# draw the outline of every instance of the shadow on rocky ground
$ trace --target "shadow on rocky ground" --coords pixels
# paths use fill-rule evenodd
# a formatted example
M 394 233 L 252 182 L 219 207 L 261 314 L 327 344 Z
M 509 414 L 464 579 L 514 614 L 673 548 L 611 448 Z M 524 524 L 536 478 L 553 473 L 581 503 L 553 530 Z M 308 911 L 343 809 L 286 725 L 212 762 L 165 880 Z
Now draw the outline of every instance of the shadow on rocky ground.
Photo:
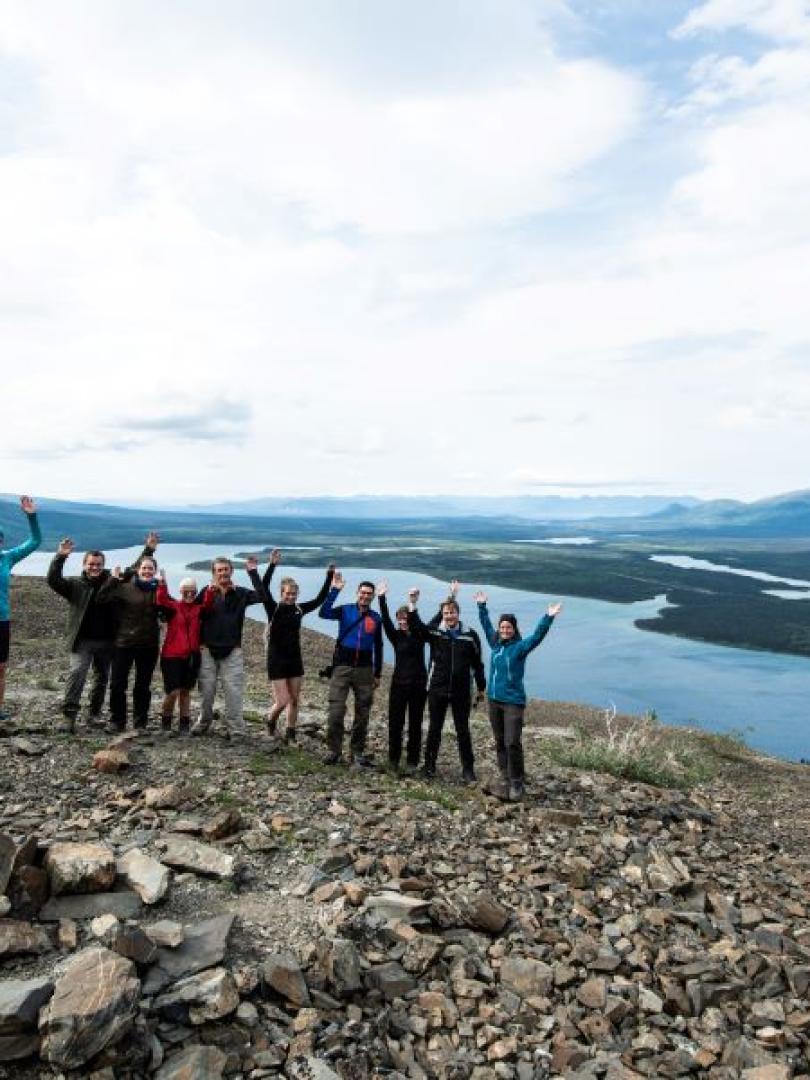
M 252 624 L 247 635 L 250 735 L 245 741 L 167 739 L 153 731 L 115 742 L 85 726 L 73 737 L 55 732 L 66 663 L 61 634 L 64 611 L 40 580 L 16 580 L 9 697 L 13 717 L 0 736 L 0 1077 L 157 1077 L 162 1080 L 221 1077 L 393 1078 L 705 1077 L 766 1080 L 810 1074 L 810 922 L 808 918 L 808 769 L 758 756 L 724 739 L 699 742 L 714 778 L 686 793 L 552 765 L 548 744 L 599 723 L 593 710 L 568 704 L 532 703 L 527 741 L 530 792 L 519 805 L 487 793 L 491 751 L 484 713 L 475 722 L 481 785 L 461 786 L 453 736 L 446 734 L 437 783 L 322 765 L 326 687 L 313 674 L 306 680 L 300 742 L 291 748 L 263 733 L 268 691 L 262 668 L 261 628 Z M 332 645 L 308 632 L 304 660 L 312 674 L 326 662 Z M 375 759 L 385 761 L 385 693 L 380 693 L 372 724 Z

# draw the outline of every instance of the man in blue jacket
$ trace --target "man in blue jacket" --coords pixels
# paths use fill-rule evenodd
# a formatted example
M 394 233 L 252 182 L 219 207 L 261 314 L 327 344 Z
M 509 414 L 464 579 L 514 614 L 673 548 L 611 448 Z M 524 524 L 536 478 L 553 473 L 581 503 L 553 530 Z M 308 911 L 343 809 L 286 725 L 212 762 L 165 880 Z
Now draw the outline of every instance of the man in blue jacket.
M 508 781 L 510 801 L 519 801 L 524 795 L 525 787 L 522 733 L 526 701 L 524 682 L 525 663 L 528 656 L 543 640 L 561 609 L 561 604 L 555 603 L 549 606 L 546 613 L 529 636 L 524 639 L 520 635 L 515 615 L 509 613 L 499 616 L 496 632 L 488 613 L 486 593 L 478 592 L 475 596 L 482 628 L 491 649 L 490 673 L 488 690 L 489 704 L 489 716 L 495 742 L 499 770 L 504 780 Z
M 17 546 L 7 549 L 3 547 L 4 535 L 0 530 L 0 720 L 8 718 L 4 708 L 6 671 L 9 654 L 10 634 L 10 613 L 9 594 L 11 571 L 14 566 L 38 548 L 43 540 L 38 522 L 34 500 L 24 495 L 20 501 L 21 508 L 27 517 L 30 531 L 30 537 Z
M 370 609 L 375 593 L 374 584 L 365 580 L 359 584 L 355 603 L 335 606 L 335 601 L 346 583 L 341 572 L 336 571 L 327 597 L 319 612 L 321 618 L 339 621 L 339 626 L 330 679 L 327 739 L 329 750 L 327 764 L 336 764 L 341 761 L 344 735 L 344 723 L 349 691 L 354 693 L 354 717 L 350 742 L 350 760 L 358 767 L 370 767 L 372 761 L 366 754 L 368 727 L 374 691 L 379 685 L 382 663 L 382 623 L 380 615 Z

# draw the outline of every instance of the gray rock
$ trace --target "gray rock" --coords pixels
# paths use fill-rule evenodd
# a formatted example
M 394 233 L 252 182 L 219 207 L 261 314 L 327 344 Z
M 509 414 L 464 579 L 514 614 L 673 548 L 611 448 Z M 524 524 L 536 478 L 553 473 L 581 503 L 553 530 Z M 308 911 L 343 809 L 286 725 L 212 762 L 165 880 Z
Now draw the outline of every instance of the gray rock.
M 165 894 L 169 886 L 170 872 L 168 868 L 141 849 L 133 848 L 116 861 L 117 872 L 123 879 L 141 898 L 145 904 L 152 905 L 159 901 Z
M 235 862 L 234 857 L 210 845 L 184 837 L 170 837 L 164 840 L 163 861 L 168 865 L 189 870 L 202 875 L 224 878 L 229 878 L 233 876 Z
M 166 1010 L 179 1004 L 189 1006 L 189 1018 L 192 1024 L 200 1024 L 226 1016 L 235 1011 L 239 1004 L 239 995 L 233 978 L 229 972 L 222 967 L 218 967 L 190 976 L 175 983 L 170 989 L 155 1000 L 154 1007 L 159 1010 Z
M 366 984 L 369 988 L 379 990 L 388 1001 L 403 996 L 415 988 L 416 983 L 413 977 L 407 973 L 397 961 L 391 961 L 371 968 L 365 975 Z
M 32 954 L 39 954 L 49 951 L 52 947 L 51 940 L 44 929 L 19 920 L 4 919 L 0 921 L 0 959 L 17 955 Z
M 221 1080 L 228 1056 L 215 1046 L 191 1046 L 168 1058 L 155 1074 L 155 1080 Z
M 500 975 L 502 984 L 523 998 L 534 996 L 543 996 L 548 993 L 552 986 L 554 975 L 553 969 L 546 963 L 530 958 L 523 958 L 511 955 L 502 961 Z
M 36 1032 L 39 1009 L 53 996 L 54 984 L 50 978 L 44 977 L 35 979 L 19 980 L 7 980 L 0 982 L 0 1036 L 7 1036 L 29 1031 Z
M 118 926 L 112 936 L 111 947 L 116 953 L 141 965 L 147 965 L 153 962 L 157 957 L 158 947 L 140 926 Z
M 127 890 L 52 898 L 42 908 L 38 916 L 44 921 L 58 921 L 64 918 L 77 919 L 90 919 L 105 914 L 112 914 L 119 918 L 131 918 L 138 915 L 142 907 L 142 901 L 134 892 Z
M 310 997 L 307 985 L 300 967 L 294 955 L 287 951 L 271 954 L 262 970 L 265 983 L 287 1000 L 298 1006 L 305 1006 L 310 1004 Z
M 182 925 L 171 920 L 161 920 L 143 928 L 148 937 L 158 946 L 173 949 L 178 947 L 183 942 L 185 935 Z
M 336 938 L 324 940 L 318 943 L 318 959 L 322 970 L 329 984 L 340 999 L 349 996 L 361 988 L 362 984 L 361 975 L 360 956 L 354 943 L 347 939 Z
M 336 1072 L 323 1060 L 310 1056 L 296 1058 L 286 1066 L 286 1075 L 292 1080 L 341 1080 L 340 1075 Z
M 175 948 L 159 948 L 156 962 L 145 977 L 144 994 L 157 993 L 176 980 L 220 963 L 224 957 L 227 941 L 234 919 L 234 915 L 221 915 L 184 927 L 185 938 L 182 944 Z
M 55 985 L 53 996 L 40 1014 L 39 1028 L 42 1039 L 41 1054 L 44 1060 L 63 1068 L 78 1069 L 107 1047 L 114 1044 L 130 1030 L 136 1014 L 140 985 L 131 962 L 102 947 L 91 947 L 79 953 L 68 962 Z
M 387 921 L 409 918 L 409 916 L 426 912 L 430 904 L 421 898 L 391 891 L 384 891 L 367 897 L 365 904 L 366 909 L 374 912 Z
M 48 873 L 53 896 L 102 892 L 110 888 L 115 880 L 115 859 L 112 850 L 103 844 L 59 842 L 52 845 L 45 856 L 45 867 Z
M 14 865 L 14 861 L 17 849 L 17 845 L 8 834 L 0 832 L 0 895 L 5 893 L 10 880 Z

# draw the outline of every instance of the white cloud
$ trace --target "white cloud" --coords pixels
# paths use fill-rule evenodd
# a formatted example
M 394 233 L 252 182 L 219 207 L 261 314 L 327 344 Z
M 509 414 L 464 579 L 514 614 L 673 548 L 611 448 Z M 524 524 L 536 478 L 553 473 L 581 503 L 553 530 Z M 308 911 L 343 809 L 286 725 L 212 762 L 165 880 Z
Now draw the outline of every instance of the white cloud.
M 779 41 L 810 41 L 810 12 L 806 0 L 707 0 L 690 11 L 675 32 L 676 37 L 712 31 L 719 32 L 736 29 L 741 29 Z

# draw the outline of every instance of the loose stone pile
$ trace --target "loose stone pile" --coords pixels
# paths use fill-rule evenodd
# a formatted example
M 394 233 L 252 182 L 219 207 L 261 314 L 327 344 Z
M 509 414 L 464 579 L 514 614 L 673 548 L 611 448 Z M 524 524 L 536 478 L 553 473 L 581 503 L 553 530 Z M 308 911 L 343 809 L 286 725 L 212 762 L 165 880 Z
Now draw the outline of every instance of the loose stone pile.
M 322 767 L 322 703 L 309 701 L 297 748 L 277 748 L 258 734 L 244 743 L 163 741 L 144 735 L 104 745 L 92 733 L 72 739 L 54 736 L 40 693 L 34 691 L 18 718 L 0 733 L 0 1073 L 3 1080 L 265 1077 L 421 1080 L 678 1077 L 765 1080 L 810 1076 L 810 862 L 804 838 L 810 795 L 800 767 L 769 765 L 762 794 L 720 781 L 689 796 L 593 775 L 544 767 L 529 743 L 530 789 L 525 804 L 515 805 L 453 783 L 452 743 L 439 767 L 450 780 L 435 785 Z M 487 733 L 479 729 L 479 757 L 489 753 Z

